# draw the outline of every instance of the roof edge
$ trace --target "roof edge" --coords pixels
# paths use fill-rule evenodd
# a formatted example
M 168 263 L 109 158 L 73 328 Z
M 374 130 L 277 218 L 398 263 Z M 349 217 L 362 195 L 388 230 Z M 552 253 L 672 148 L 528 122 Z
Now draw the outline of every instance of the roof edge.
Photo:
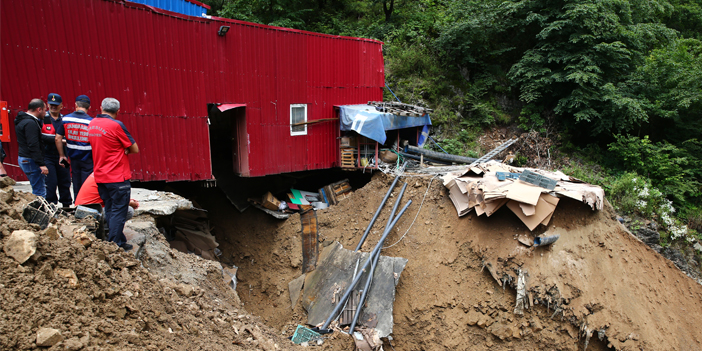
M 151 6 L 133 2 L 126 0 L 102 0 L 121 4 L 129 7 L 147 9 L 155 13 L 180 18 L 186 20 L 193 21 L 210 22 L 229 23 L 250 26 L 287 32 L 304 34 L 330 38 L 361 41 L 384 45 L 384 42 L 375 39 L 355 37 L 335 35 L 308 31 L 290 28 L 267 25 L 257 23 L 231 19 L 214 16 L 201 17 L 195 16 L 190 16 L 179 13 L 157 8 Z M 198 2 L 195 0 L 187 0 L 191 2 Z

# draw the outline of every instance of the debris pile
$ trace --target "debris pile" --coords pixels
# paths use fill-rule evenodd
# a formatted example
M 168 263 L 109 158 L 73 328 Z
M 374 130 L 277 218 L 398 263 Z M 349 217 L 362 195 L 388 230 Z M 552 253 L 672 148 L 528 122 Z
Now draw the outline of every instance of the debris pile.
M 170 218 L 171 220 L 168 227 L 165 231 L 168 239 L 170 247 L 184 253 L 192 253 L 209 260 L 216 260 L 221 254 L 218 248 L 219 245 L 211 232 L 211 228 L 204 211 L 192 210 L 177 210 Z
M 568 197 L 585 203 L 595 210 L 602 210 L 604 200 L 604 192 L 602 188 L 582 182 L 559 171 L 553 172 L 535 169 L 518 168 L 498 163 L 494 161 L 475 165 L 461 172 L 448 173 L 443 178 L 444 186 L 449 189 L 449 196 L 453 203 L 459 216 L 463 216 L 474 210 L 478 216 L 485 215 L 489 217 L 505 204 L 532 232 L 539 224 L 547 225 L 551 219 L 560 197 Z
M 0 212 L 0 340 L 0 350 L 28 350 L 40 347 L 55 350 L 91 350 L 108 349 L 131 350 L 282 350 L 291 349 L 292 345 L 242 309 L 236 292 L 222 283 L 219 264 L 169 249 L 163 237 L 154 226 L 154 219 L 148 216 L 140 216 L 140 222 L 128 223 L 127 229 L 146 233 L 145 249 L 125 252 L 112 243 L 96 239 L 89 225 L 95 220 L 91 217 L 76 221 L 72 215 L 51 217 L 44 230 L 39 224 L 27 222 L 22 216 L 23 210 L 35 199 L 34 195 L 14 191 L 11 178 L 5 177 L 0 182 Z M 159 267 L 158 260 L 169 256 L 168 267 Z M 170 274 L 155 275 L 151 270 L 162 271 Z M 136 258 L 137 251 L 141 252 L 141 260 Z M 196 270 L 198 276 L 189 280 Z
M 350 195 L 352 188 L 347 178 L 320 188 L 317 192 L 306 191 L 295 189 L 290 189 L 290 192 L 286 194 L 288 201 L 281 201 L 269 191 L 260 198 L 249 198 L 248 201 L 255 207 L 279 219 L 287 219 L 291 214 L 305 211 L 309 209 L 319 210 L 324 209 L 337 204 Z

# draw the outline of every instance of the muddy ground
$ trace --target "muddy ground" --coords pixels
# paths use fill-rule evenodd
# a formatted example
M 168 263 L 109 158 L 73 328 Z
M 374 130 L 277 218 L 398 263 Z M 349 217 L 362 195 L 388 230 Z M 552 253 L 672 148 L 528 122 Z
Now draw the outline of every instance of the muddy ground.
M 611 207 L 596 212 L 580 202 L 562 199 L 548 227 L 539 227 L 532 233 L 505 207 L 489 218 L 476 217 L 474 213 L 459 218 L 439 178 L 406 176 L 401 179 L 410 185 L 403 201 L 411 198 L 414 202 L 389 238 L 388 243 L 400 242 L 383 251 L 384 255 L 409 258 L 409 262 L 400 279 L 394 309 L 395 324 L 392 344 L 385 342 L 385 349 L 406 350 L 461 349 L 482 350 L 520 350 L 527 349 L 588 350 L 620 349 L 627 350 L 701 350 L 702 333 L 691 316 L 702 314 L 702 287 L 682 273 L 670 262 L 629 233 L 616 219 Z M 259 211 L 233 213 L 225 197 L 210 192 L 195 200 L 208 210 L 225 258 L 240 267 L 238 293 L 246 309 L 283 335 L 291 335 L 295 326 L 306 321 L 305 311 L 298 305 L 291 307 L 287 283 L 301 274 L 300 220 L 296 214 L 286 221 L 279 221 Z M 337 240 L 346 248 L 354 248 L 394 178 L 378 172 L 370 183 L 336 206 L 317 212 L 321 247 Z M 519 271 L 524 271 L 532 306 L 521 315 L 514 314 L 517 276 Z M 533 249 L 518 243 L 516 236 L 542 234 L 561 234 L 561 239 L 551 246 Z M 334 338 L 325 343 L 327 349 L 354 349 L 350 337 L 335 332 Z M 381 229 L 375 226 L 362 250 L 369 251 L 379 238 Z M 391 198 L 377 223 L 385 223 L 395 198 Z
M 149 224 L 150 218 L 141 218 L 146 224 L 138 227 L 151 229 L 147 232 L 149 247 L 141 252 L 140 260 L 135 258 L 134 252 L 127 253 L 112 243 L 96 240 L 82 244 L 64 230 L 66 225 L 75 222 L 72 216 L 55 221 L 55 225 L 43 231 L 35 224 L 28 224 L 21 216 L 22 209 L 35 196 L 13 191 L 9 178 L 2 178 L 0 185 L 0 350 L 252 350 L 288 350 L 297 348 L 243 309 L 235 292 L 223 283 L 219 263 L 169 250 L 164 238 Z M 36 234 L 36 254 L 21 265 L 6 253 L 12 233 L 19 230 L 27 230 Z M 61 335 L 44 348 L 37 344 L 37 333 L 42 328 L 56 329 Z M 183 275 L 168 273 L 192 271 L 185 280 Z M 168 267 L 159 266 L 160 261 L 170 262 Z

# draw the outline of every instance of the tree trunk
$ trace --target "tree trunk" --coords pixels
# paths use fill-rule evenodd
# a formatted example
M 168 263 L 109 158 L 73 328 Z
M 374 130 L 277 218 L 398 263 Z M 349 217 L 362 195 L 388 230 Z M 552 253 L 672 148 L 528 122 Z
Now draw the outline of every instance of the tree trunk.
M 385 15 L 385 19 L 386 23 L 390 21 L 394 6 L 394 1 L 396 0 L 390 0 L 389 2 L 390 4 L 389 9 L 387 5 L 388 1 L 387 0 L 383 0 L 383 8 Z

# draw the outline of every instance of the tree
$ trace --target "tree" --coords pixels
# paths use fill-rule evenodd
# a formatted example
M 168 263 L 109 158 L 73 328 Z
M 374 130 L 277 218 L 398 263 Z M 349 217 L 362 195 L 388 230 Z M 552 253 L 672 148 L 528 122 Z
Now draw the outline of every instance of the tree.
M 541 30 L 536 36 L 537 41 L 510 70 L 509 76 L 519 90 L 521 101 L 552 106 L 555 113 L 562 116 L 572 116 L 571 125 L 589 126 L 591 135 L 606 134 L 615 131 L 629 131 L 647 122 L 648 118 L 644 104 L 625 84 L 637 67 L 643 63 L 646 55 L 653 49 L 667 44 L 675 38 L 676 33 L 659 22 L 660 18 L 672 8 L 664 1 L 627 1 L 615 0 L 589 1 L 574 1 L 529 0 L 510 3 L 507 12 L 528 26 L 534 25 Z

